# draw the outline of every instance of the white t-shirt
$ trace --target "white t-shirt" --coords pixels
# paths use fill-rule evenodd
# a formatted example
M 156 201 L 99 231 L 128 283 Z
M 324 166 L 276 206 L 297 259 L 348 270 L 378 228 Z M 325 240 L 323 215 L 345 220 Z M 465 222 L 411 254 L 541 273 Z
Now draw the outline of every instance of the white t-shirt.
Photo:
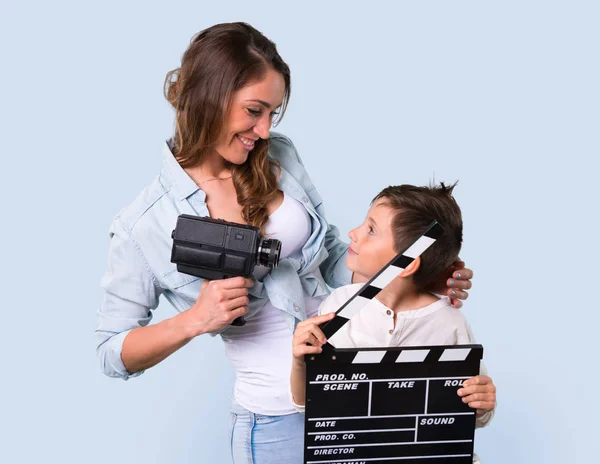
M 417 346 L 475 344 L 475 339 L 462 311 L 458 310 L 452 306 L 448 297 L 442 296 L 435 302 L 425 307 L 416 310 L 400 311 L 396 314 L 396 323 L 394 327 L 394 312 L 378 300 L 374 298 L 333 336 L 329 340 L 337 348 L 377 347 L 394 346 Z M 363 284 L 352 284 L 335 289 L 320 306 L 318 314 L 325 314 L 336 311 L 353 295 L 361 288 Z M 491 421 L 494 410 L 476 418 L 476 427 L 483 427 Z M 482 362 L 480 369 L 481 374 L 486 375 L 486 370 Z M 304 412 L 304 406 L 295 405 L 298 411 Z M 475 454 L 473 463 L 480 463 L 478 458 Z
M 462 312 L 452 307 L 448 297 L 441 297 L 435 302 L 420 309 L 398 312 L 396 316 L 396 323 L 394 327 L 394 312 L 377 299 L 373 299 L 330 339 L 331 344 L 339 348 L 403 346 L 452 345 L 476 343 L 473 334 Z M 319 308 L 319 314 L 325 314 L 337 311 L 345 302 L 361 288 L 363 284 L 352 284 L 334 290 Z
M 291 414 L 296 412 L 289 395 L 289 375 L 292 362 L 292 344 L 293 334 L 290 330 L 283 312 L 267 301 L 265 305 L 257 311 L 253 317 L 246 318 L 246 325 L 222 334 L 226 353 L 236 372 L 236 380 L 234 388 L 234 400 L 249 411 L 258 414 L 275 416 Z M 305 208 L 291 196 L 284 194 L 283 202 L 277 210 L 270 215 L 265 227 L 265 235 L 269 238 L 275 238 L 282 241 L 280 258 L 293 257 L 301 260 L 302 248 L 311 233 L 309 216 Z M 314 317 L 326 296 L 320 297 L 305 297 L 305 306 L 307 317 Z M 270 269 L 258 265 L 254 272 L 254 277 L 262 279 Z

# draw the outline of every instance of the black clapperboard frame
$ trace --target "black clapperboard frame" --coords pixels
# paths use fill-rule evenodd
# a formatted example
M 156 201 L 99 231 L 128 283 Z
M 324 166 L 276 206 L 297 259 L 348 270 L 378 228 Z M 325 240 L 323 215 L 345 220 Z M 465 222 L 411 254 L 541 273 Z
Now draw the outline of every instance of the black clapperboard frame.
M 390 282 L 440 237 L 443 230 L 437 222 L 433 222 L 425 233 L 410 246 L 399 254 L 336 311 L 336 317 L 321 327 L 328 341 L 320 355 L 306 355 L 306 398 L 304 463 L 309 464 L 472 464 L 476 412 L 462 401 L 456 393 L 463 381 L 478 374 L 484 349 L 480 345 L 361 348 L 336 348 L 336 334 Z

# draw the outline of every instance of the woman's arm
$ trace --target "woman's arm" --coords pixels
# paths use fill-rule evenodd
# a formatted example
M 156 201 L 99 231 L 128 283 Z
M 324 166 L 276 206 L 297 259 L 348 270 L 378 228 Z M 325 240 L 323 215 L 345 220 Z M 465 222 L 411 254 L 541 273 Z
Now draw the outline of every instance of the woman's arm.
M 111 227 L 111 240 L 109 248 L 109 267 L 101 283 L 105 292 L 104 299 L 98 314 L 99 323 L 96 332 L 98 340 L 97 353 L 100 359 L 103 372 L 108 376 L 125 378 L 140 374 L 146 369 L 152 367 L 183 346 L 193 338 L 203 333 L 217 331 L 228 325 L 234 319 L 247 312 L 247 288 L 253 284 L 250 279 L 237 278 L 221 281 L 203 282 L 200 294 L 194 306 L 180 314 L 155 325 L 148 325 L 152 317 L 151 310 L 157 307 L 161 290 L 144 257 L 132 237 L 115 221 Z
M 121 358 L 126 371 L 131 374 L 141 372 L 156 365 L 182 347 L 202 331 L 193 332 L 185 322 L 185 312 L 156 324 L 132 329 L 123 340 Z
M 123 363 L 128 372 L 139 372 L 154 366 L 196 337 L 203 334 L 218 331 L 229 325 L 233 320 L 247 313 L 248 295 L 248 288 L 252 286 L 252 279 L 237 278 L 215 281 L 205 280 L 202 284 L 199 296 L 194 306 L 179 314 L 158 324 L 134 329 L 125 337 L 121 355 Z

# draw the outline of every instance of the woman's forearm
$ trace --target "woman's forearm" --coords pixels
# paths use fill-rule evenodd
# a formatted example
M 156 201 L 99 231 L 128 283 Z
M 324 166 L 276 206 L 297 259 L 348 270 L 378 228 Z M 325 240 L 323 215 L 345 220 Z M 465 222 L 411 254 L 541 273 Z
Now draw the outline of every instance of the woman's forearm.
M 185 345 L 196 336 L 203 332 L 196 327 L 196 330 L 191 330 L 187 320 L 186 311 L 156 324 L 135 328 L 128 333 L 123 342 L 121 358 L 126 369 L 131 374 L 151 368 Z

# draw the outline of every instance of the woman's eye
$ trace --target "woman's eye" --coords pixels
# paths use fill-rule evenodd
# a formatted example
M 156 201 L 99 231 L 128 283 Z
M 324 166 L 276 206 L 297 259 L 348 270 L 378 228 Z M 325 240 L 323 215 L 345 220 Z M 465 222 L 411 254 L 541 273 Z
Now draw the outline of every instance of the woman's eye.
M 270 113 L 271 118 L 272 118 L 279 115 L 280 113 L 280 111 L 278 110 L 276 111 L 274 111 Z
M 258 116 L 262 113 L 261 112 L 260 110 L 256 110 L 249 108 L 247 108 L 247 111 L 253 116 Z

